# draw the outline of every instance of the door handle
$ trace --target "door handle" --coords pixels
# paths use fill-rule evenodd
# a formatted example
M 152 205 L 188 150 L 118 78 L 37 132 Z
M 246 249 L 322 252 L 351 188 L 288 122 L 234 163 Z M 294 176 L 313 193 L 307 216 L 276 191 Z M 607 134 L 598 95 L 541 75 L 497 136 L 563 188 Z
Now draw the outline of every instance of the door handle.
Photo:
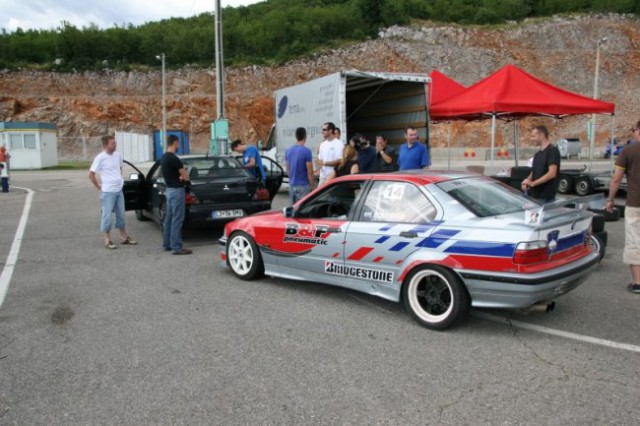
M 400 232 L 399 236 L 407 238 L 417 238 L 418 236 L 416 232 L 412 231 L 402 231 L 404 232 Z
M 327 232 L 332 233 L 340 233 L 341 231 L 341 229 L 340 228 L 330 227 L 327 230 Z

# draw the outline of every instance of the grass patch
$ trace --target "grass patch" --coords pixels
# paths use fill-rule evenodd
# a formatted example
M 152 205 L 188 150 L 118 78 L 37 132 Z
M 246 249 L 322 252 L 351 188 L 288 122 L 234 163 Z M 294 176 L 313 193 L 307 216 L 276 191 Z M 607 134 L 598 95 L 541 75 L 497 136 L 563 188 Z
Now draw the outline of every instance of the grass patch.
M 56 166 L 42 168 L 42 170 L 87 170 L 90 168 L 92 161 L 85 161 L 65 162 L 61 162 Z

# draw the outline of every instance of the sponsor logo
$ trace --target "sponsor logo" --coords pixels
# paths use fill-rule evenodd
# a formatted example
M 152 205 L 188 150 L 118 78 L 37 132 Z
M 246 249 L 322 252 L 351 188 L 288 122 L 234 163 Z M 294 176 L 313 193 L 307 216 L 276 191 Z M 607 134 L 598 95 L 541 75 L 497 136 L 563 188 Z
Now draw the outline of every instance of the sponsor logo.
M 301 225 L 294 223 L 287 223 L 285 226 L 285 235 L 283 241 L 285 242 L 306 244 L 321 245 L 327 245 L 326 238 L 331 234 L 328 231 L 329 227 L 325 225 Z
M 394 273 L 392 272 L 376 269 L 372 269 L 339 264 L 329 261 L 325 261 L 325 273 L 333 275 L 343 276 L 367 280 L 389 283 L 393 282 Z
M 550 253 L 554 253 L 556 251 L 558 244 L 559 234 L 559 230 L 554 230 L 556 231 L 549 232 L 547 235 L 548 248 Z
M 284 96 L 280 101 L 278 104 L 277 113 L 278 118 L 282 118 L 284 115 L 287 109 L 288 103 L 288 97 Z

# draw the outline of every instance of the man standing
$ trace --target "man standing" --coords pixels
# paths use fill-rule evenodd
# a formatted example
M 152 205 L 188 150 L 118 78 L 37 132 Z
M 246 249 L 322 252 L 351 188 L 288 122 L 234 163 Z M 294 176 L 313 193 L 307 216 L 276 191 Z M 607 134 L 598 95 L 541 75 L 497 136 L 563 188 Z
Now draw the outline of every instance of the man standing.
M 375 172 L 377 167 L 376 162 L 376 149 L 371 145 L 369 140 L 364 136 L 360 134 L 360 142 L 359 146 L 358 155 L 359 173 L 371 173 Z
M 258 150 L 255 146 L 244 144 L 241 140 L 237 139 L 231 143 L 231 151 L 242 154 L 242 161 L 245 168 L 256 178 L 261 180 L 263 184 L 266 184 L 266 173 Z
M 412 126 L 408 126 L 405 130 L 406 143 L 401 146 L 398 159 L 399 170 L 410 170 L 414 169 L 429 168 L 430 162 L 427 147 L 418 141 L 418 133 L 416 128 Z
M 179 147 L 179 138 L 175 135 L 169 135 L 167 139 L 167 150 L 160 159 L 161 172 L 166 184 L 165 197 L 165 216 L 163 222 L 163 246 L 166 251 L 172 251 L 174 255 L 190 255 L 192 251 L 183 247 L 182 236 L 182 227 L 184 222 L 185 212 L 185 191 L 184 184 L 189 182 L 189 176 L 182 162 L 176 154 Z
M 396 158 L 395 149 L 388 145 L 387 139 L 383 136 L 376 136 L 376 171 L 381 172 L 389 172 L 397 170 Z
M 115 212 L 115 226 L 119 231 L 122 245 L 134 245 L 138 243 L 127 235 L 125 227 L 125 205 L 124 196 L 122 190 L 124 182 L 122 175 L 123 167 L 123 160 L 120 154 L 116 150 L 116 142 L 114 136 L 103 136 L 102 140 L 103 152 L 96 156 L 90 168 L 89 179 L 93 184 L 101 193 L 101 229 L 104 234 L 104 246 L 108 249 L 116 249 L 117 247 L 112 241 L 110 236 L 111 224 L 111 215 Z M 100 173 L 100 181 L 96 178 L 96 173 Z
M 322 186 L 335 167 L 339 164 L 342 157 L 342 153 L 344 146 L 343 142 L 339 139 L 335 139 L 335 124 L 331 122 L 326 122 L 321 128 L 324 139 L 319 148 L 317 164 L 321 168 L 319 174 L 319 186 Z
M 305 146 L 307 133 L 305 128 L 300 127 L 295 130 L 296 138 L 296 144 L 289 147 L 285 153 L 286 165 L 287 173 L 289 177 L 289 198 L 290 204 L 293 204 L 305 196 L 315 188 L 315 180 L 313 172 L 313 163 L 311 150 Z
M 3 144 L 0 148 L 0 177 L 2 189 L 3 193 L 9 192 L 9 164 L 8 160 L 10 157 L 9 153 L 6 150 L 6 148 Z
M 623 262 L 630 265 L 632 282 L 627 285 L 627 290 L 640 295 L 640 143 L 633 143 L 622 149 L 615 163 L 614 173 L 610 185 L 608 198 L 606 204 L 606 210 L 613 213 L 614 199 L 624 175 L 627 174 L 627 190 L 625 212 L 625 245 L 623 253 Z M 635 141 L 640 142 L 640 119 L 633 130 Z
M 540 147 L 540 150 L 534 155 L 531 174 L 522 182 L 522 190 L 527 192 L 527 195 L 541 202 L 546 203 L 551 202 L 555 200 L 559 181 L 560 159 L 560 154 L 558 148 L 550 143 L 549 138 L 549 132 L 545 125 L 541 125 L 535 127 L 531 132 L 531 140 L 535 145 Z

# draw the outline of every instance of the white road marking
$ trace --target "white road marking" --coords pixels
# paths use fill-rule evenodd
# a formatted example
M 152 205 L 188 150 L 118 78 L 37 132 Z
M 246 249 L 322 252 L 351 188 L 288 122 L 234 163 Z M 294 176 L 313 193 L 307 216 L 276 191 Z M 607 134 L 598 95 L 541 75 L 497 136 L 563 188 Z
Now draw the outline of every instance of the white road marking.
M 607 347 L 639 353 L 640 353 L 640 346 L 622 343 L 564 331 L 527 323 L 476 311 L 471 313 L 472 316 L 479 318 L 497 322 L 501 322 L 509 324 L 513 326 L 538 332 L 575 340 Z
M 28 192 L 25 203 L 18 227 L 8 256 L 1 274 L 0 275 L 0 307 L 2 306 L 7 293 L 15 265 L 17 261 L 22 241 L 23 236 L 26 226 L 34 192 L 28 188 L 23 188 L 12 186 L 14 188 L 24 190 Z

